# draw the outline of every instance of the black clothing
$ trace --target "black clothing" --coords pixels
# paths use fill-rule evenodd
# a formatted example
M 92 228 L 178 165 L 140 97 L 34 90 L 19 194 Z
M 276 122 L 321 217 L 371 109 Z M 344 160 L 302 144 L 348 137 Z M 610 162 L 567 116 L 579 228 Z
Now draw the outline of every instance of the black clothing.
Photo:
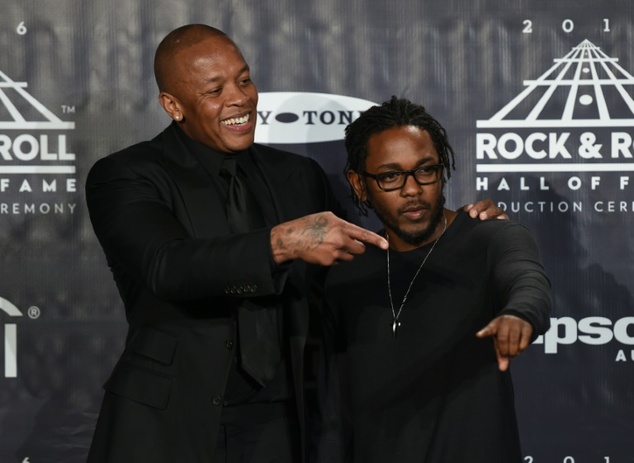
M 179 129 L 175 126 L 178 137 L 188 152 L 192 153 L 201 165 L 206 169 L 215 188 L 223 204 L 227 203 L 229 183 L 222 173 L 222 167 L 226 157 L 230 156 L 236 159 L 237 168 L 241 170 L 254 197 L 258 200 L 261 212 L 264 217 L 260 217 L 262 228 L 275 226 L 279 222 L 275 209 L 273 199 L 258 165 L 253 158 L 255 154 L 251 149 L 228 155 L 208 147 L 189 138 Z M 282 352 L 282 360 L 279 364 L 279 371 L 264 389 L 246 373 L 240 366 L 240 349 L 242 337 L 238 326 L 238 342 L 228 380 L 224 400 L 225 406 L 247 403 L 259 403 L 293 399 L 287 349 L 282 339 L 283 328 L 283 316 L 277 316 L 279 326 L 278 333 L 273 333 L 280 341 Z M 238 305 L 243 304 L 245 300 L 240 299 L 226 302 L 231 306 L 231 314 L 235 317 L 239 309 Z M 264 310 L 282 311 L 279 303 L 275 303 L 272 307 L 265 307 Z M 279 267 L 271 260 L 272 272 L 279 271 Z M 247 303 L 253 304 L 252 300 Z
M 399 319 L 401 323 L 396 339 L 392 332 L 393 317 L 388 297 L 385 251 L 370 247 L 353 261 L 333 267 L 328 275 L 326 285 L 327 312 L 325 316 L 326 362 L 321 382 L 318 462 L 323 463 L 352 462 L 373 463 L 398 462 L 453 463 L 476 462 L 520 463 L 521 457 L 510 373 L 499 372 L 492 338 L 478 339 L 474 334 L 500 314 L 510 314 L 524 318 L 533 325 L 535 337 L 549 327 L 550 285 L 541 265 L 538 250 L 528 231 L 521 225 L 508 221 L 493 220 L 482 222 L 460 212 L 437 244 L 415 281 Z M 432 244 L 407 252 L 390 252 L 393 300 L 396 311 L 414 275 Z
M 101 159 L 92 167 L 86 182 L 86 198 L 91 220 L 123 300 L 129 328 L 126 347 L 105 386 L 106 391 L 88 458 L 89 463 L 208 463 L 217 461 L 214 457 L 218 436 L 235 410 L 223 412 L 230 399 L 237 403 L 244 401 L 242 392 L 258 402 L 247 406 L 259 408 L 272 402 L 291 403 L 299 434 L 297 445 L 304 450 L 305 409 L 304 396 L 304 348 L 308 334 L 309 308 L 321 269 L 298 260 L 279 266 L 273 264 L 269 227 L 233 235 L 227 222 L 219 169 L 212 174 L 203 160 L 208 153 L 191 150 L 174 123 L 152 140 L 140 143 Z M 311 159 L 257 144 L 249 147 L 250 160 L 256 165 L 254 189 L 263 186 L 264 192 L 255 191 L 264 205 L 265 217 L 273 217 L 274 225 L 325 210 L 340 211 L 323 170 Z M 283 315 L 283 355 L 285 359 L 270 387 L 252 391 L 236 391 L 227 379 L 236 379 L 236 329 L 233 315 L 237 301 L 244 300 L 279 306 Z

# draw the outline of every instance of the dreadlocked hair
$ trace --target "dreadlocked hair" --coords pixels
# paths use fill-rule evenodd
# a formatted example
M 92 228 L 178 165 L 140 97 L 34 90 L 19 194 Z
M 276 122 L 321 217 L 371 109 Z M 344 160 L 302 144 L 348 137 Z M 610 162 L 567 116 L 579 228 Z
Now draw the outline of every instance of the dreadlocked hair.
M 393 95 L 390 100 L 366 110 L 354 121 L 345 128 L 345 145 L 348 157 L 344 172 L 352 171 L 360 175 L 364 174 L 368 142 L 372 136 L 392 128 L 407 126 L 414 126 L 428 132 L 439 157 L 439 163 L 445 166 L 445 181 L 451 177 L 451 171 L 455 169 L 455 159 L 453 149 L 449 143 L 446 131 L 437 120 L 430 115 L 423 106 L 415 104 L 406 99 L 401 99 Z M 370 206 L 367 201 L 360 201 L 351 186 L 352 199 L 361 216 L 367 216 L 367 210 Z

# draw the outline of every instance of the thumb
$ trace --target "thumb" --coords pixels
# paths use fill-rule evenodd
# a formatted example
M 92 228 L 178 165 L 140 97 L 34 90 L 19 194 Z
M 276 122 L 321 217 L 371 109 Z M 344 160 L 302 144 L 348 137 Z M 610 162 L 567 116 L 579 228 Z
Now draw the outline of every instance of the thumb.
M 494 335 L 497 333 L 497 323 L 496 325 L 495 320 L 493 321 L 492 321 L 487 325 L 476 333 L 477 338 L 482 338 Z

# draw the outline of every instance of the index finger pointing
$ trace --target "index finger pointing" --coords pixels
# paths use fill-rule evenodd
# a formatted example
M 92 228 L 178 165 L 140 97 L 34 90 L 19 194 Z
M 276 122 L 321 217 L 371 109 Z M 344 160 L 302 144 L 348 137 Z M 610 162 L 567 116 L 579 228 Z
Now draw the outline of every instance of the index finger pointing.
M 388 250 L 388 244 L 387 240 L 383 237 L 375 233 L 355 225 L 350 225 L 349 236 L 354 239 L 376 246 L 384 250 Z

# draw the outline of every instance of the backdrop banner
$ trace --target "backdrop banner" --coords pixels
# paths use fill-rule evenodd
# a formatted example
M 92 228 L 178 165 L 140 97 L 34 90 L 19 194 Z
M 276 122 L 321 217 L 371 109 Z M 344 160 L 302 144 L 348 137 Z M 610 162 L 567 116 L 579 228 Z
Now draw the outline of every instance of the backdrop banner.
M 3 0 L 0 22 L 0 409 L 0 461 L 4 463 L 72 463 L 85 461 L 103 392 L 102 386 L 122 350 L 126 332 L 123 306 L 88 218 L 84 194 L 85 175 L 98 158 L 155 135 L 170 122 L 158 103 L 153 73 L 154 50 L 166 33 L 183 24 L 199 22 L 223 29 L 241 47 L 260 93 L 256 141 L 315 158 L 324 168 L 352 219 L 373 230 L 380 226 L 374 218 L 357 218 L 342 171 L 345 163 L 343 128 L 364 110 L 395 95 L 423 104 L 445 127 L 456 153 L 457 170 L 447 187 L 447 205 L 454 209 L 480 198 L 491 198 L 535 234 L 555 291 L 552 328 L 512 364 L 525 463 L 634 463 L 634 306 L 630 283 L 634 268 L 634 118 L 634 4 L 629 0 L 539 0 L 507 2 L 492 0 L 370 0 L 298 2 L 291 0 L 140 0 Z M 313 386 L 313 371 L 307 371 L 307 384 Z

